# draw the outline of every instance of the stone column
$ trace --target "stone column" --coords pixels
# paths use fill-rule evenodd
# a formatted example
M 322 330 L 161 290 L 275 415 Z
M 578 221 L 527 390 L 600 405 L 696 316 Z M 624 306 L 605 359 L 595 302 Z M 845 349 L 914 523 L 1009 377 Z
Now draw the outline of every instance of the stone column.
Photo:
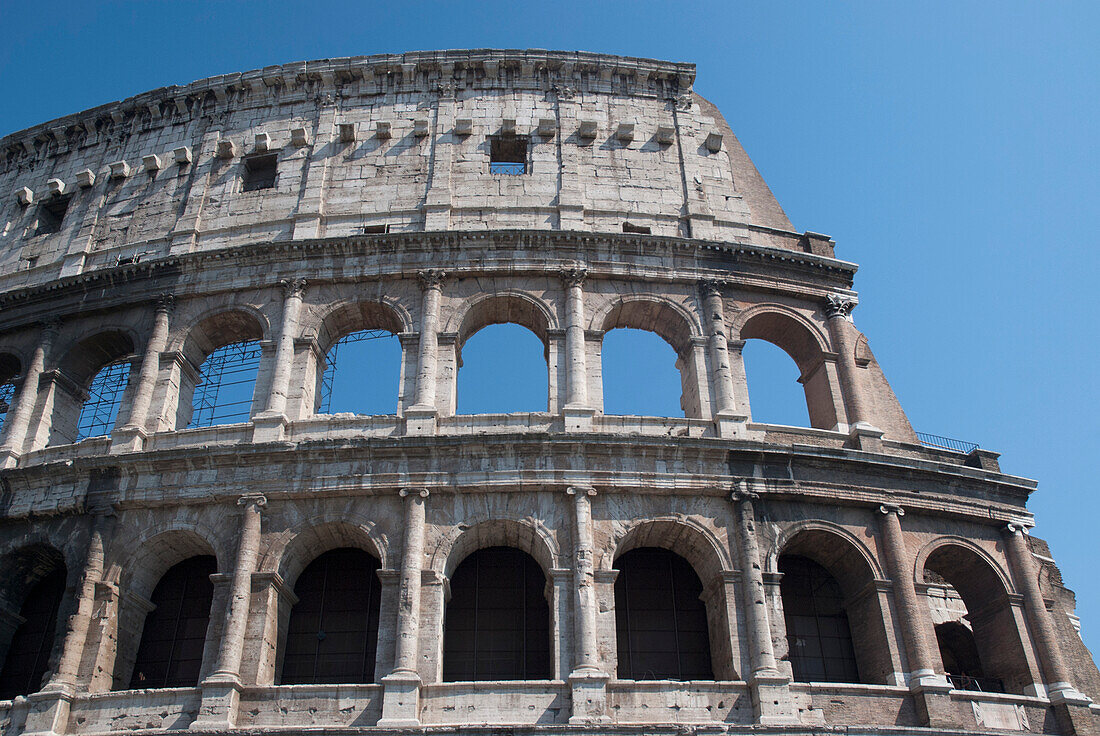
M 763 577 L 763 571 L 756 534 L 754 500 L 758 495 L 749 491 L 746 481 L 741 481 L 740 488 L 730 496 L 736 507 L 738 543 L 738 556 L 741 569 L 741 586 L 745 616 L 750 671 L 746 679 L 750 686 L 755 721 L 760 724 L 790 724 L 799 722 L 786 677 L 780 672 L 776 664 Z
M 731 363 L 727 342 L 722 292 L 724 285 L 721 281 L 712 281 L 701 282 L 705 311 L 703 324 L 706 331 L 711 368 L 710 379 L 714 388 L 715 404 L 713 414 L 720 437 L 734 437 L 744 433 L 745 416 L 738 414 L 734 390 Z
M 40 379 L 44 369 L 45 359 L 49 353 L 58 331 L 58 322 L 52 320 L 42 324 L 39 342 L 25 371 L 22 382 L 6 417 L 3 429 L 3 437 L 0 441 L 0 467 L 7 468 L 14 467 L 22 453 L 38 394 Z
M 929 649 L 927 634 L 931 629 L 927 605 L 918 596 L 912 573 L 912 561 L 906 550 L 899 518 L 906 512 L 901 507 L 894 505 L 881 505 L 883 550 L 888 572 L 891 579 L 895 601 L 898 608 L 901 629 L 908 661 L 908 672 L 907 676 L 909 687 L 916 692 L 945 692 L 951 688 L 945 677 L 936 673 L 933 658 Z
M 1038 582 L 1039 572 L 1036 568 L 1032 554 L 1026 541 L 1024 528 L 1017 524 L 1008 524 L 1004 530 L 1005 545 L 1014 584 L 1023 597 L 1028 626 L 1034 638 L 1034 642 L 1043 672 L 1048 695 L 1053 702 L 1080 701 L 1084 698 L 1070 682 L 1070 672 L 1064 660 L 1054 623 L 1043 598 Z
M 571 486 L 566 491 L 573 499 L 574 532 L 573 603 L 574 668 L 569 677 L 572 696 L 571 724 L 598 723 L 610 722 L 606 709 L 606 686 L 610 676 L 599 668 L 596 634 L 596 615 L 598 603 L 596 599 L 593 560 L 593 543 L 591 499 L 597 493 L 591 487 Z
M 425 518 L 425 500 L 429 495 L 428 489 L 401 489 L 400 494 L 405 500 L 403 549 L 397 619 L 394 665 L 392 672 L 382 679 L 383 689 L 382 717 L 377 725 L 387 727 L 419 727 L 419 690 L 422 683 L 418 670 L 420 606 Z
M 838 357 L 837 363 L 845 408 L 851 431 L 857 441 L 857 448 L 873 450 L 881 448 L 882 432 L 872 425 L 868 401 L 865 396 L 855 360 L 855 330 L 851 317 L 851 312 L 857 304 L 854 300 L 837 294 L 832 294 L 827 297 L 824 308 L 828 319 L 828 326 L 832 345 Z
M 130 405 L 130 412 L 124 423 L 113 435 L 111 448 L 112 452 L 130 452 L 142 450 L 148 433 L 148 416 L 153 394 L 159 374 L 161 353 L 166 349 L 169 327 L 169 318 L 174 305 L 174 297 L 169 294 L 163 294 L 156 303 L 153 328 L 145 348 Z
M 566 404 L 563 410 L 566 431 L 586 431 L 591 429 L 594 412 L 588 401 L 583 283 L 587 275 L 586 267 L 577 265 L 561 269 L 560 274 L 566 293 L 566 322 L 565 339 L 566 361 Z
M 295 279 L 281 281 L 284 291 L 284 301 L 279 336 L 275 346 L 274 364 L 265 410 L 254 419 L 254 442 L 277 441 L 283 438 L 288 420 L 286 416 L 287 395 L 295 355 L 294 342 L 297 336 L 299 319 L 306 283 L 305 279 Z
M 230 583 L 229 598 L 225 607 L 225 621 L 219 646 L 215 671 L 201 683 L 203 693 L 200 714 L 191 728 L 232 728 L 235 724 L 241 686 L 240 672 L 251 598 L 252 576 L 257 564 L 261 532 L 261 513 L 268 501 L 261 494 L 249 494 L 239 498 L 237 504 L 242 507 L 235 564 Z
M 423 290 L 415 399 L 414 405 L 405 410 L 407 434 L 434 434 L 437 413 L 436 396 L 438 340 L 438 323 L 442 285 L 447 275 L 445 271 L 438 269 L 425 269 L 417 273 Z
M 751 422 L 751 408 L 749 400 L 747 376 L 744 363 L 743 351 L 746 341 L 742 340 L 727 341 L 727 352 L 730 362 L 731 379 L 733 383 L 734 399 L 737 414 L 743 417 L 745 422 Z
M 76 610 L 69 619 L 57 667 L 45 689 L 49 691 L 67 691 L 76 686 L 81 661 L 91 625 L 96 598 L 96 587 L 103 577 L 105 554 L 105 538 L 109 537 L 115 518 L 113 512 L 101 513 L 94 516 L 79 589 Z

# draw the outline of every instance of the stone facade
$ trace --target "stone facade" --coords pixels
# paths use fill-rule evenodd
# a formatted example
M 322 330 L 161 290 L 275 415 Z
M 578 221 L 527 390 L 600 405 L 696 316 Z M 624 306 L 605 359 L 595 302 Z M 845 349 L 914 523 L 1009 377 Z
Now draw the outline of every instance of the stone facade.
M 3 734 L 195 731 L 473 730 L 505 726 L 515 732 L 818 731 L 851 727 L 862 733 L 1099 732 L 1100 676 L 1074 627 L 1073 603 L 1042 541 L 1028 537 L 1030 481 L 1000 473 L 995 452 L 942 449 L 920 443 L 853 319 L 855 265 L 836 259 L 828 236 L 795 232 L 717 109 L 692 92 L 692 65 L 578 53 L 450 51 L 291 64 L 161 89 L 0 139 L 0 378 L 16 387 L 0 435 L 0 654 L 10 649 L 27 589 L 53 568 L 67 573 L 42 688 L 0 703 Z M 545 574 L 552 667 L 548 680 L 444 681 L 443 644 L 451 576 L 469 554 L 498 545 L 524 550 Z M 378 559 L 381 590 L 373 684 L 279 685 L 295 581 L 320 553 L 350 546 Z M 619 677 L 615 584 L 620 556 L 641 547 L 667 549 L 687 561 L 703 585 L 713 680 L 636 680 Z M 217 560 L 199 682 L 193 687 L 129 689 L 153 589 L 171 567 L 198 554 Z M 456 377 L 467 338 L 501 321 L 527 326 L 544 343 L 549 380 L 545 413 L 456 415 Z M 850 624 L 860 682 L 803 682 L 793 677 L 780 570 L 785 554 L 813 560 L 837 580 Z M 605 415 L 600 352 L 604 333 L 621 326 L 654 331 L 676 350 L 682 381 L 682 418 Z M 318 414 L 319 377 L 335 341 L 363 328 L 396 333 L 402 351 L 396 415 Z M 199 369 L 215 348 L 254 339 L 263 347 L 249 422 L 189 429 Z M 751 338 L 785 349 L 800 368 L 812 428 L 754 423 L 740 348 Z M 130 373 L 111 434 L 74 441 L 86 389 L 101 366 L 127 361 Z M 997 674 L 1007 693 L 978 692 L 948 678 L 935 627 L 947 623 L 972 631 L 986 669 Z M 492 137 L 523 140 L 527 153 L 520 176 L 490 173 Z M 249 182 L 274 157 L 273 186 Z

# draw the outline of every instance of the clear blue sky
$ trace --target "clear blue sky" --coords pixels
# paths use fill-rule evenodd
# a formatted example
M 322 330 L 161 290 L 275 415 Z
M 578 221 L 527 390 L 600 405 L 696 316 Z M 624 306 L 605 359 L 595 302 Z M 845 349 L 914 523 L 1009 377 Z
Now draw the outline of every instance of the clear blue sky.
M 856 281 L 862 303 L 855 315 L 917 429 L 969 440 L 1002 452 L 1004 469 L 1042 481 L 1031 505 L 1071 587 L 1077 591 L 1086 641 L 1100 652 L 1100 583 L 1095 572 L 1100 504 L 1091 465 L 1097 456 L 1098 266 L 1100 140 L 1100 3 L 842 3 L 473 2 L 210 2 L 2 3 L 8 33 L 0 52 L 0 134 L 157 87 L 287 61 L 422 49 L 484 47 L 577 49 L 696 62 L 698 91 L 720 107 L 798 229 L 825 232 L 836 238 L 838 256 L 863 265 Z M 464 356 L 472 377 L 478 362 L 472 341 Z

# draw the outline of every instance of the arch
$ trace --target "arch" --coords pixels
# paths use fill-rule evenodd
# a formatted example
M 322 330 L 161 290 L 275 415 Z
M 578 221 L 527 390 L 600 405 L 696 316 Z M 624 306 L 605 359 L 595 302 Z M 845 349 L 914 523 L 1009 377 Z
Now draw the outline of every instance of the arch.
M 288 623 L 279 638 L 279 683 L 284 684 L 373 683 L 376 676 L 377 643 L 381 603 L 381 582 L 378 577 L 379 563 L 377 557 L 358 547 L 337 547 L 321 552 L 301 572 L 294 584 L 296 600 L 287 616 L 279 616 Z
M 552 570 L 562 567 L 558 545 L 545 525 L 536 520 L 488 519 L 469 524 L 458 524 L 442 536 L 431 557 L 429 569 L 449 578 L 457 567 L 467 556 L 480 549 L 495 546 L 514 547 L 531 555 L 539 564 L 548 580 Z
M 798 380 L 803 386 L 811 427 L 823 429 L 833 429 L 839 424 L 842 404 L 834 394 L 834 389 L 825 365 L 825 356 L 830 350 L 828 340 L 812 322 L 794 310 L 777 304 L 763 304 L 752 307 L 737 315 L 730 329 L 734 340 L 760 339 L 781 349 L 794 361 L 800 373 Z
M 380 561 L 382 569 L 392 569 L 389 550 L 386 538 L 378 532 L 376 524 L 362 517 L 351 514 L 342 515 L 326 514 L 311 517 L 277 535 L 270 543 L 258 566 L 260 572 L 277 572 L 288 587 L 293 588 L 299 575 L 305 567 L 321 554 L 330 550 L 345 547 L 360 549 L 367 552 Z
M 211 540 L 216 538 L 212 531 L 196 524 L 170 523 L 150 528 L 128 545 L 118 544 L 117 548 L 132 549 L 131 554 L 120 563 L 118 570 L 118 584 L 131 593 L 145 598 L 149 597 L 154 587 L 167 570 L 176 564 L 191 557 L 210 555 L 218 561 L 218 569 L 222 569 L 226 551 L 219 550 Z
M 56 364 L 61 380 L 54 382 L 53 401 L 48 445 L 68 444 L 80 439 L 82 433 L 78 427 L 86 402 L 93 401 L 96 413 L 102 417 L 103 423 L 97 423 L 97 430 L 112 431 L 129 377 L 129 365 L 119 365 L 134 355 L 136 342 L 134 335 L 127 329 L 107 329 L 70 344 Z M 94 384 L 99 385 L 89 396 Z
M 557 329 L 557 321 L 553 312 L 545 302 L 523 291 L 510 289 L 503 289 L 490 294 L 481 295 L 465 301 L 462 309 L 452 316 L 443 332 L 454 332 L 458 335 L 456 345 L 460 355 L 462 345 L 475 333 L 488 325 L 511 323 L 520 325 L 534 332 L 547 350 L 549 343 L 548 331 Z
M 0 430 L 2 430 L 7 414 L 14 402 L 16 394 L 22 381 L 21 376 L 23 371 L 21 359 L 12 353 L 0 351 Z
M 722 543 L 711 530 L 692 518 L 667 516 L 640 520 L 626 527 L 614 541 L 614 550 L 612 554 L 604 554 L 599 564 L 602 570 L 612 570 L 616 559 L 635 548 L 650 547 L 666 549 L 677 554 L 689 562 L 706 587 L 724 572 L 732 571 L 734 567 L 727 546 Z
M 22 374 L 23 370 L 23 361 L 21 357 L 13 352 L 4 349 L 0 349 L 0 384 L 8 383 Z
M 1002 690 L 1009 693 L 1023 693 L 1038 681 L 1037 673 L 1032 671 L 1024 645 L 1024 634 L 1014 612 L 1010 597 L 1012 590 L 1008 577 L 992 557 L 973 542 L 955 537 L 941 537 L 924 546 L 917 560 L 918 590 L 927 589 L 933 623 L 958 623 L 972 632 L 981 672 L 946 672 L 956 686 L 965 689 Z M 961 610 L 951 611 L 949 604 L 937 609 L 935 598 L 930 594 L 938 588 L 945 590 L 944 604 L 954 598 L 962 603 Z M 941 654 L 940 671 L 945 671 Z
M 707 375 L 706 356 L 692 344 L 702 342 L 703 334 L 696 315 L 674 301 L 654 296 L 625 296 L 602 306 L 593 317 L 592 324 L 604 334 L 616 328 L 628 328 L 642 330 L 655 334 L 671 346 L 677 355 L 676 367 L 680 374 L 681 387 L 680 406 L 687 418 L 709 418 L 710 394 L 710 382 Z M 608 377 L 601 369 L 601 379 L 606 384 Z M 601 341 L 601 360 L 604 346 Z
M 779 534 L 767 555 L 766 568 L 769 572 L 778 572 L 777 562 L 780 555 L 786 552 L 793 539 L 804 532 L 819 532 L 838 536 L 849 546 L 851 552 L 858 555 L 869 571 L 870 580 L 885 580 L 885 575 L 876 557 L 869 546 L 844 527 L 828 520 L 812 519 L 796 522 L 784 528 Z M 854 563 L 858 570 L 859 563 Z M 853 564 L 850 559 L 848 564 Z
M 783 572 L 781 558 L 788 557 L 792 563 L 804 559 L 823 569 L 839 587 L 841 603 L 846 614 L 858 672 L 858 681 L 866 683 L 895 684 L 894 656 L 886 629 L 885 612 L 882 608 L 877 583 L 883 579 L 880 568 L 867 546 L 842 527 L 826 521 L 812 520 L 793 525 L 781 534 L 769 556 L 768 565 L 773 572 Z M 797 622 L 791 618 L 796 607 L 784 601 L 784 634 L 789 646 L 791 637 L 801 636 L 802 632 Z M 781 583 L 781 601 L 788 594 Z M 782 658 L 790 659 L 789 648 Z
M 636 549 L 656 548 L 672 552 L 687 562 L 701 582 L 706 613 L 708 635 L 712 650 L 710 666 L 714 677 L 725 680 L 738 679 L 730 640 L 733 622 L 730 613 L 732 590 L 725 582 L 725 574 L 733 571 L 733 565 L 727 545 L 723 544 L 712 531 L 697 521 L 688 517 L 674 517 L 668 516 L 639 521 L 625 528 L 615 541 L 613 554 L 604 553 L 598 563 L 604 571 L 616 566 L 620 557 Z
M 696 315 L 674 301 L 655 296 L 623 296 L 602 306 L 593 316 L 591 322 L 595 329 L 605 332 L 622 327 L 638 329 L 654 332 L 671 345 L 678 355 L 682 358 L 691 352 L 691 338 L 704 336 Z
M 703 584 L 691 564 L 680 555 L 663 548 L 635 547 L 616 559 L 617 574 L 614 587 L 617 655 L 617 679 L 641 680 L 645 679 L 714 680 L 710 626 Z
M 0 557 L 0 612 L 4 625 L 0 626 L 0 699 L 8 699 L 16 695 L 26 695 L 39 689 L 63 633 L 57 625 L 67 582 L 67 569 L 62 552 L 50 543 L 35 541 L 15 547 Z
M 537 561 L 528 553 L 513 546 L 491 546 L 480 548 L 465 557 L 452 572 L 444 621 L 442 675 L 444 681 L 550 680 L 554 669 L 551 651 L 551 616 L 548 576 Z
M 176 335 L 174 340 L 170 341 L 169 351 L 178 350 L 188 359 L 193 366 L 199 367 L 210 354 L 219 348 L 232 343 L 244 341 L 263 340 L 268 333 L 268 323 L 262 312 L 246 305 L 233 305 L 235 306 L 211 309 L 198 316 L 184 332 Z
M 413 330 L 411 318 L 406 309 L 395 300 L 385 298 L 378 301 L 347 299 L 328 306 L 326 310 L 316 321 L 304 326 L 302 330 L 302 337 L 316 339 L 319 353 L 326 354 L 339 339 L 351 333 L 368 329 L 380 329 L 396 334 Z

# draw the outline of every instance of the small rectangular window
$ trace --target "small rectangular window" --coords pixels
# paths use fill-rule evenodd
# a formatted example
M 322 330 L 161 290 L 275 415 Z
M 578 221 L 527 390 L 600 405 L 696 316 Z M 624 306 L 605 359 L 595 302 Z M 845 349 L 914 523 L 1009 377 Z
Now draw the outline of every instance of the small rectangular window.
M 624 233 L 643 234 L 651 234 L 651 228 L 648 226 L 642 226 L 633 224 L 629 222 L 623 222 L 622 227 Z
M 245 174 L 244 172 L 243 192 L 274 188 L 277 175 L 277 154 L 272 154 L 255 155 L 244 158 Z
M 39 206 L 35 235 L 41 235 L 59 232 L 71 198 L 70 196 L 57 196 L 43 201 Z
M 528 173 L 527 157 L 529 140 L 529 136 L 506 135 L 490 136 L 490 174 L 521 175 Z
M 389 232 L 389 224 L 377 224 L 375 225 L 368 225 L 363 227 L 363 234 L 385 234 Z

